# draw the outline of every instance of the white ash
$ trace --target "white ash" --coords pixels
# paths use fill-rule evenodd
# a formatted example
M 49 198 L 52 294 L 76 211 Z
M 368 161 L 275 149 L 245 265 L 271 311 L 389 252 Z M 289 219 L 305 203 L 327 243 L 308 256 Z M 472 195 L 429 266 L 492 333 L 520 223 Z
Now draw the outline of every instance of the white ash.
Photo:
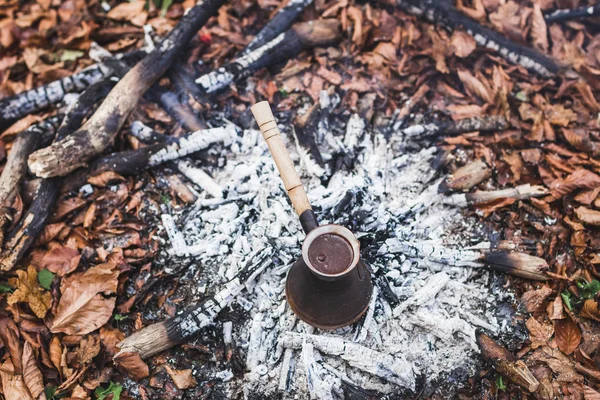
M 342 385 L 353 385 L 383 393 L 390 393 L 404 388 L 415 390 L 417 378 L 423 374 L 429 382 L 442 382 L 452 370 L 460 368 L 474 375 L 477 363 L 474 332 L 477 327 L 496 332 L 505 324 L 494 317 L 495 306 L 509 295 L 491 291 L 488 271 L 480 269 L 473 248 L 480 241 L 474 221 L 465 219 L 460 209 L 444 204 L 437 190 L 438 176 L 431 166 L 436 150 L 429 147 L 411 155 L 403 152 L 400 134 L 385 140 L 383 135 L 367 132 L 359 116 L 353 116 L 345 138 L 320 129 L 317 143 L 326 161 L 341 148 L 354 155 L 355 165 L 353 171 L 336 171 L 325 187 L 318 177 L 301 169 L 308 195 L 321 223 L 337 223 L 347 226 L 371 245 L 365 253 L 375 276 L 384 276 L 400 301 L 392 306 L 377 287 L 365 318 L 354 326 L 330 332 L 313 329 L 296 318 L 285 301 L 285 279 L 287 271 L 298 257 L 304 236 L 297 218 L 287 198 L 273 161 L 259 131 L 247 130 L 222 151 L 218 167 L 204 169 L 222 190 L 224 199 L 214 199 L 208 190 L 203 191 L 197 202 L 176 216 L 177 227 L 165 226 L 166 230 L 177 229 L 181 235 L 171 232 L 172 246 L 183 257 L 191 257 L 202 265 L 202 287 L 220 287 L 265 249 L 273 249 L 270 265 L 249 282 L 233 306 L 248 310 L 246 322 L 233 325 L 233 344 L 246 355 L 247 372 L 242 379 L 230 379 L 226 371 L 221 372 L 229 380 L 223 385 L 234 393 L 243 388 L 244 393 L 283 394 L 283 398 L 339 398 Z M 300 158 L 293 139 L 288 139 L 287 146 L 297 166 Z M 181 251 L 180 237 L 185 239 L 185 249 Z M 203 297 L 199 284 L 195 294 Z

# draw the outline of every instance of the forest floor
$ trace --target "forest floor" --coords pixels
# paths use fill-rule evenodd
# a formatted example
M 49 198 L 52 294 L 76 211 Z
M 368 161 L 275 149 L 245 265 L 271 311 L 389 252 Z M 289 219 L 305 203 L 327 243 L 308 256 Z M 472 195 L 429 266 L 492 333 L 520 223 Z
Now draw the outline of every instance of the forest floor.
M 9 400 L 37 398 L 105 399 L 244 398 L 537 398 L 600 399 L 600 274 L 600 239 L 600 40 L 599 17 L 546 24 L 544 14 L 553 10 L 591 5 L 577 0 L 475 0 L 455 5 L 462 12 L 514 41 L 546 54 L 570 72 L 547 78 L 506 60 L 492 49 L 481 48 L 465 31 L 450 32 L 400 10 L 390 1 L 373 2 L 316 0 L 301 13 L 299 22 L 327 18 L 339 20 L 343 34 L 338 44 L 304 50 L 291 59 L 261 70 L 198 102 L 165 76 L 158 82 L 165 92 L 177 94 L 205 128 L 225 127 L 231 138 L 178 161 L 124 176 L 111 171 L 88 177 L 82 186 L 61 194 L 43 231 L 15 268 L 0 275 L 0 395 Z M 130 52 L 149 44 L 143 26 L 150 25 L 157 39 L 169 32 L 194 1 L 7 0 L 0 3 L 0 99 L 72 74 L 93 63 L 99 46 L 114 54 Z M 303 235 L 249 108 L 260 100 L 269 100 L 320 221 L 345 225 L 357 233 L 374 278 L 376 293 L 366 317 L 351 327 L 331 332 L 315 330 L 297 320 L 285 302 L 283 286 L 287 269 L 298 255 Z M 285 2 L 233 0 L 221 7 L 174 62 L 193 79 L 217 69 L 235 57 Z M 264 264 L 211 325 L 189 341 L 149 358 L 113 359 L 121 341 L 142 328 L 175 316 L 187 307 L 215 295 L 245 264 Z M 135 121 L 174 138 L 190 132 L 185 123 L 146 97 L 140 100 L 111 147 L 112 152 L 148 147 L 132 130 Z M 507 125 L 486 131 L 414 133 L 405 129 L 420 124 L 443 124 L 486 116 L 504 117 Z M 38 179 L 29 172 L 10 205 L 9 237 L 35 197 Z M 0 134 L 0 159 L 7 160 L 16 134 L 58 112 L 51 109 L 19 119 Z M 497 196 L 493 201 L 476 201 L 468 196 L 505 189 L 538 187 L 536 195 Z M 318 109 L 310 139 L 303 138 L 303 117 Z M 523 279 L 522 269 L 534 269 L 537 280 Z M 12 252 L 8 239 L 2 245 L 3 254 Z M 345 356 L 335 349 L 342 342 Z

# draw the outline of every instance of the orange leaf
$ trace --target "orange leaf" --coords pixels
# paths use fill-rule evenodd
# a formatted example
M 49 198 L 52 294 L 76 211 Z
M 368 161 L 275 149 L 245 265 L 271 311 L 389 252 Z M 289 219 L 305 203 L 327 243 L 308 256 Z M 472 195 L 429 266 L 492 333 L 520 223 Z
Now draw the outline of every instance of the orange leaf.
M 147 364 L 142 360 L 140 354 L 135 352 L 124 352 L 115 357 L 114 360 L 120 368 L 124 370 L 131 378 L 138 381 L 145 378 L 149 376 L 149 368 Z
M 178 389 L 186 389 L 194 387 L 197 385 L 197 381 L 195 379 L 192 375 L 192 369 L 180 370 L 175 370 L 171 368 L 168 364 L 165 364 L 165 368 L 167 372 L 170 376 Z
M 555 320 L 555 339 L 559 349 L 564 353 L 568 355 L 574 352 L 581 340 L 581 331 L 575 322 L 571 318 L 559 320 Z
M 27 387 L 34 398 L 38 399 L 40 394 L 43 393 L 44 389 L 43 377 L 41 371 L 38 366 L 34 354 L 32 345 L 27 341 L 25 341 L 24 345 L 22 362 L 23 366 L 23 379 Z
M 590 299 L 586 300 L 582 308 L 580 315 L 581 317 L 594 320 L 600 322 L 600 312 L 598 307 L 598 303 L 594 300 L 593 299 Z

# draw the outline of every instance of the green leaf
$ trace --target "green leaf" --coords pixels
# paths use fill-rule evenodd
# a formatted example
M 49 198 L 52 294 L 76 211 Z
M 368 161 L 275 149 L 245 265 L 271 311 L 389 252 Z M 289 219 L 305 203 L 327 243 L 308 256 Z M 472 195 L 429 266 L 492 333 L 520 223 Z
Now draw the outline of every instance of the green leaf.
M 591 282 L 581 281 L 577 283 L 579 289 L 581 299 L 593 299 L 600 290 L 600 282 L 595 279 L 594 278 Z
M 14 292 L 14 288 L 6 284 L 2 283 L 0 283 L 0 294 L 9 293 L 10 293 Z
M 83 56 L 86 54 L 82 51 L 65 49 L 62 53 L 60 57 L 60 61 L 74 61 Z
M 113 400 L 120 400 L 120 396 L 123 389 L 121 385 L 111 382 L 109 386 L 105 388 L 100 387 L 96 388 L 95 393 L 97 400 L 104 400 L 108 395 L 113 394 Z
M 160 17 L 164 17 L 166 14 L 168 9 L 171 5 L 173 1 L 171 0 L 162 0 Z
M 50 290 L 52 282 L 54 278 L 55 274 L 46 269 L 42 269 L 39 273 L 38 276 L 38 280 L 41 286 L 47 290 Z
M 524 91 L 519 91 L 515 96 L 517 99 L 523 102 L 529 102 L 529 99 L 527 95 Z
M 501 375 L 497 375 L 496 380 L 496 385 L 497 389 L 501 391 L 505 391 L 507 387 L 506 386 L 503 381 L 503 376 Z
M 126 315 L 119 314 L 115 314 L 114 316 L 114 320 L 117 321 L 122 321 L 128 318 L 128 316 Z
M 44 388 L 44 392 L 47 399 L 52 399 L 54 396 L 57 390 L 57 387 L 55 386 L 49 385 Z
M 572 298 L 571 298 L 572 296 L 570 292 L 566 291 L 565 291 L 561 293 L 561 296 L 567 307 L 571 312 L 573 310 L 572 301 L 571 303 Z
M 170 199 L 168 195 L 164 194 L 162 194 L 161 198 L 163 203 L 166 205 L 169 205 L 170 201 Z

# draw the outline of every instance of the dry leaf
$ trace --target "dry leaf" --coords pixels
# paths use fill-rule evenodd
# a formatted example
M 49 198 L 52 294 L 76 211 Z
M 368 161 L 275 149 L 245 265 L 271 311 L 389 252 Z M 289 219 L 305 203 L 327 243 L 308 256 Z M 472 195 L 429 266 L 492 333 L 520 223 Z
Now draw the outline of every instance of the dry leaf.
M 596 226 L 600 226 L 600 211 L 593 210 L 583 206 L 580 206 L 574 210 L 577 216 L 581 222 L 587 225 Z
M 91 268 L 84 273 L 70 275 L 70 279 L 61 287 L 62 295 L 54 316 L 49 321 L 50 330 L 54 333 L 61 332 L 73 335 L 81 335 L 89 333 L 97 329 L 109 320 L 115 305 L 115 297 L 108 297 L 102 296 L 116 292 L 119 272 L 113 263 L 104 263 Z
M 547 27 L 540 5 L 534 2 L 533 8 L 531 24 L 531 37 L 533 42 L 533 46 L 545 53 L 547 52 L 549 48 Z
M 108 324 L 100 328 L 100 336 L 101 342 L 104 346 L 107 352 L 111 355 L 115 355 L 119 350 L 117 344 L 125 339 L 125 334 L 119 330 L 111 327 Z
M 20 302 L 28 303 L 30 308 L 38 318 L 44 318 L 48 310 L 52 304 L 52 297 L 51 293 L 44 290 L 39 284 L 37 278 L 38 272 L 33 266 L 29 266 L 27 271 L 20 270 L 16 271 L 18 278 L 12 280 L 12 285 L 18 289 L 8 297 L 7 302 L 10 305 Z
M 195 379 L 192 375 L 192 369 L 180 370 L 175 370 L 171 368 L 167 363 L 165 366 L 167 372 L 170 376 L 178 389 L 182 389 L 180 390 L 196 387 L 197 383 Z
M 25 341 L 23 351 L 22 361 L 23 369 L 23 379 L 31 395 L 36 399 L 46 399 L 44 392 L 44 385 L 42 373 L 37 364 L 32 345 L 27 341 Z
M 136 19 L 141 15 L 145 14 L 147 15 L 144 11 L 145 4 L 145 0 L 137 0 L 139 1 L 127 2 L 122 2 L 113 8 L 108 12 L 107 17 L 115 20 L 124 21 L 132 21 L 140 22 Z M 133 24 L 140 26 L 136 23 Z
M 473 95 L 477 96 L 483 100 L 488 103 L 492 101 L 492 90 L 474 76 L 467 70 L 463 69 L 459 69 L 457 73 L 466 90 Z
M 541 307 L 545 301 L 550 295 L 553 291 L 547 286 L 542 286 L 540 289 L 527 291 L 522 296 L 521 300 L 525 307 L 528 312 L 533 313 L 539 311 Z
M 57 245 L 44 254 L 40 263 L 40 268 L 45 268 L 61 277 L 74 271 L 78 266 L 81 256 L 78 250 L 68 247 Z
M 476 47 L 476 43 L 473 37 L 465 32 L 461 31 L 455 31 L 452 35 L 450 41 L 451 45 L 454 49 L 454 52 L 457 57 L 464 58 L 470 55 L 474 51 Z
M 581 331 L 575 322 L 569 318 L 555 321 L 555 339 L 559 349 L 564 353 L 568 355 L 574 352 L 581 340 Z
M 80 341 L 79 346 L 77 350 L 78 359 L 80 366 L 90 363 L 93 359 L 95 357 L 99 354 L 100 350 L 100 340 L 97 336 L 93 335 L 87 335 Z
M 95 186 L 101 187 L 105 187 L 109 184 L 117 182 L 121 182 L 125 180 L 125 178 L 113 171 L 107 171 L 95 176 L 89 177 L 87 181 L 91 184 Z
M 595 300 L 591 299 L 587 299 L 584 303 L 580 315 L 581 317 L 591 319 L 600 322 L 600 310 L 599 312 L 598 304 Z
M 136 352 L 125 352 L 120 354 L 114 358 L 114 362 L 123 370 L 133 379 L 137 381 L 149 377 L 149 368 L 147 364 L 142 360 L 140 354 Z
M 14 373 L 14 367 L 10 359 L 7 359 L 2 365 L 0 369 L 0 376 L 2 383 L 2 392 L 6 400 L 33 400 L 23 380 L 22 375 Z
M 586 169 L 578 169 L 565 178 L 554 181 L 550 186 L 553 196 L 558 199 L 571 192 L 578 189 L 594 189 L 600 186 L 600 176 Z
M 12 366 L 17 373 L 21 373 L 22 369 L 22 347 L 20 341 L 20 334 L 18 329 L 13 320 L 7 317 L 2 317 L 0 320 L 0 337 L 8 351 L 12 360 Z
M 549 305 L 548 310 L 548 314 L 550 319 L 555 320 L 560 319 L 564 319 L 565 317 L 562 298 L 560 294 L 558 294 L 555 298 L 555 300 Z
M 49 351 L 51 360 L 53 365 L 55 366 L 58 371 L 62 373 L 61 364 L 61 360 L 63 352 L 63 348 L 61 342 L 57 336 L 53 336 L 52 341 L 51 339 Z
M 530 333 L 531 348 L 535 349 L 548 344 L 548 340 L 552 337 L 554 330 L 551 324 L 542 324 L 532 317 L 531 317 L 526 321 L 526 326 Z
M 553 105 L 549 105 L 544 108 L 544 113 L 546 117 L 551 124 L 558 125 L 565 127 L 571 122 L 577 121 L 577 115 L 571 110 L 566 108 L 561 104 L 555 104 Z

